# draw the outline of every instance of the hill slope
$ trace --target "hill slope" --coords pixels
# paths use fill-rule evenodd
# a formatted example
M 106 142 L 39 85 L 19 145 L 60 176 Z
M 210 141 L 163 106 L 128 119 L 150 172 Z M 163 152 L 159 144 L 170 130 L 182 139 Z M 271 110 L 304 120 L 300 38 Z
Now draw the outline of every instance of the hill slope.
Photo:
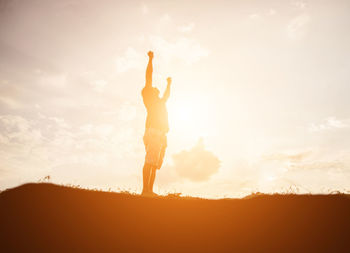
M 350 200 L 348 195 L 269 195 L 258 196 L 250 199 L 234 199 L 212 200 L 185 198 L 150 198 L 125 194 L 90 191 L 48 184 L 27 184 L 0 193 L 0 252 L 7 252 L 113 252 L 273 252 L 337 252 L 350 250 Z

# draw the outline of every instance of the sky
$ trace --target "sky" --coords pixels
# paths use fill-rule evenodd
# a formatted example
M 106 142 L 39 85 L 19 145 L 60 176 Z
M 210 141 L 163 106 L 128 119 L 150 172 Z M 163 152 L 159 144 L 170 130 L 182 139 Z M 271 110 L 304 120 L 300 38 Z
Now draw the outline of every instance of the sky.
M 155 191 L 160 194 L 175 193 L 209 198 L 240 197 L 255 192 L 327 193 L 334 191 L 348 192 L 350 188 L 350 21 L 350 1 L 258 1 L 161 1 L 63 0 L 59 1 L 29 0 L 0 0 L 0 190 L 31 182 L 39 182 L 49 175 L 51 182 L 106 190 L 140 192 L 142 185 L 142 170 L 145 153 L 142 138 L 145 128 L 146 111 L 142 102 L 141 91 L 144 85 L 148 50 L 154 51 L 154 85 L 164 92 L 166 85 L 166 78 L 171 75 L 173 82 L 168 106 L 170 127 L 165 161 L 156 178 Z

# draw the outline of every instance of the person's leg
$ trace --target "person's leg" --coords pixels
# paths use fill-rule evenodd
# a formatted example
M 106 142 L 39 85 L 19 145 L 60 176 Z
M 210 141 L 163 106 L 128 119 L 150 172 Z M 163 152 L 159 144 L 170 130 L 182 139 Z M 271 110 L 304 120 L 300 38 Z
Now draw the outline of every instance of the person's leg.
M 153 187 L 156 175 L 156 172 L 158 168 L 159 170 L 162 165 L 165 153 L 166 147 L 167 146 L 163 146 L 159 154 L 159 157 L 157 166 L 152 166 L 150 176 L 150 181 L 149 186 L 150 192 L 153 192 Z
M 149 184 L 149 189 L 152 194 L 153 192 L 153 186 L 155 181 L 156 173 L 157 169 L 160 169 L 161 165 L 162 167 L 163 159 L 165 154 L 166 146 L 162 146 L 160 152 L 158 153 L 159 155 L 156 163 L 155 163 L 156 165 L 151 167 L 150 171 Z
M 143 188 L 142 193 L 145 193 L 150 191 L 149 189 L 149 185 L 151 169 L 151 165 L 146 163 L 146 161 L 143 168 Z
M 158 164 L 157 169 L 160 169 L 163 163 L 164 158 L 166 149 L 166 146 L 163 146 L 160 153 Z
M 156 173 L 157 168 L 154 166 L 152 166 L 150 170 L 151 172 L 150 171 L 149 184 L 149 190 L 152 194 L 153 192 L 153 187 L 155 179 Z

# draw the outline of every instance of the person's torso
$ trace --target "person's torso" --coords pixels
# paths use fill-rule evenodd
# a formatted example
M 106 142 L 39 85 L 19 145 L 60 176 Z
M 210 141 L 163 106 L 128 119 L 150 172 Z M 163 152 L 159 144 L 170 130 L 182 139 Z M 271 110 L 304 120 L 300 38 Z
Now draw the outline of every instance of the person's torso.
M 147 110 L 146 128 L 154 128 L 165 132 L 165 133 L 169 131 L 168 119 L 168 115 L 166 106 L 165 102 L 161 99 L 157 95 L 153 90 L 145 90 L 145 87 L 142 91 L 142 93 L 143 101 Z

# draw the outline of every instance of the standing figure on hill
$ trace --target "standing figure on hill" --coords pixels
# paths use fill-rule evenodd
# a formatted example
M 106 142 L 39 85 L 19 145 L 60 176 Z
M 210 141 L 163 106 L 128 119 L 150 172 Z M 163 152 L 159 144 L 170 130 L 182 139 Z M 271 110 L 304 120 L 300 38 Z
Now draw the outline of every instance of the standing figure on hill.
M 168 115 L 166 105 L 166 103 L 170 95 L 170 88 L 172 80 L 169 76 L 167 79 L 167 87 L 164 93 L 163 97 L 159 97 L 159 90 L 155 87 L 152 86 L 152 79 L 153 67 L 152 63 L 153 59 L 153 52 L 149 50 L 148 55 L 149 59 L 146 71 L 146 84 L 142 91 L 143 102 L 147 110 L 146 128 L 143 139 L 146 151 L 145 161 L 143 169 L 143 188 L 142 195 L 155 196 L 157 195 L 153 191 L 153 187 L 157 170 L 161 168 L 167 145 L 167 134 L 169 130 L 168 121 Z

